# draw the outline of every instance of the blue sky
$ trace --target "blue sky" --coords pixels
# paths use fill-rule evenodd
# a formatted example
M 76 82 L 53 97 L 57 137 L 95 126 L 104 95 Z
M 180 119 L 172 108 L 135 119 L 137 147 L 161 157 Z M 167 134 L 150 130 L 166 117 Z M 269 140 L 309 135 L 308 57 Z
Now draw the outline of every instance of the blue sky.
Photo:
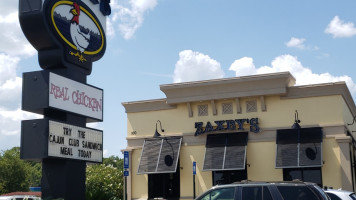
M 327 0 L 275 1 L 205 0 L 111 0 L 112 13 L 108 19 L 107 34 L 108 39 L 106 52 L 103 58 L 93 64 L 93 72 L 88 78 L 88 84 L 104 89 L 104 122 L 89 125 L 104 131 L 104 156 L 117 155 L 122 156 L 120 150 L 126 147 L 126 114 L 121 102 L 166 98 L 159 88 L 159 85 L 177 82 L 201 80 L 285 71 L 289 71 L 295 76 L 298 85 L 312 84 L 328 82 L 345 81 L 354 97 L 356 96 L 356 16 L 355 12 L 356 0 L 335 1 Z M 0 0 L 0 150 L 5 150 L 20 145 L 20 121 L 26 119 L 32 119 L 38 116 L 21 111 L 21 90 L 22 72 L 41 70 L 37 62 L 37 54 L 24 37 L 18 23 L 17 13 L 18 1 L 12 0 Z M 156 125 L 152 124 L 152 134 Z

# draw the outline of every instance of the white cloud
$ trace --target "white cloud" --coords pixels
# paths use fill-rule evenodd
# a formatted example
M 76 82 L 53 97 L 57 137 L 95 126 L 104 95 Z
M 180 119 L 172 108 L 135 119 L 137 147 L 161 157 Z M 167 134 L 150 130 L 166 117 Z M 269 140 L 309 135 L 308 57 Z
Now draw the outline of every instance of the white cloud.
M 131 39 L 137 30 L 139 28 L 142 26 L 144 19 L 144 14 L 148 11 L 154 9 L 157 4 L 157 0 L 131 0 L 124 5 L 119 3 L 115 0 L 111 2 L 112 13 L 109 22 L 115 27 L 114 23 L 118 23 L 117 26 L 120 32 L 126 40 Z M 113 35 L 114 33 L 112 28 L 110 33 L 109 31 L 109 35 Z
M 194 52 L 191 50 L 184 50 L 179 53 L 179 59 L 176 64 L 173 77 L 175 83 L 180 82 L 204 80 L 220 78 L 224 77 L 224 73 L 221 68 L 220 63 L 213 59 L 208 56 L 198 52 Z
M 325 33 L 333 35 L 334 38 L 343 37 L 351 37 L 355 35 L 356 35 L 356 29 L 353 22 L 348 22 L 346 23 L 337 16 L 335 16 L 328 25 L 326 29 L 325 28 Z
M 19 58 L 6 55 L 0 53 L 0 118 L 0 145 L 1 149 L 8 148 L 20 145 L 20 140 L 15 140 L 20 134 L 21 120 L 32 119 L 38 118 L 40 116 L 38 115 L 22 111 L 21 112 L 20 105 L 22 86 L 22 78 L 16 75 L 17 66 L 19 61 Z
M 254 74 L 256 73 L 256 69 L 254 64 L 253 63 L 253 58 L 248 57 L 244 57 L 240 59 L 234 61 L 230 67 L 229 70 L 237 72 L 236 73 L 236 75 L 241 76 L 249 75 Z
M 19 24 L 18 17 L 18 12 L 16 11 L 10 12 L 12 13 L 4 12 L 8 14 L 5 14 L 1 13 L 0 16 L 0 52 L 2 52 L 6 53 L 10 55 L 21 56 L 32 56 L 36 54 L 36 51 L 32 46 L 27 40 L 23 34 Z M 0 7 L 5 3 L 1 2 Z
M 304 41 L 305 43 L 305 38 L 298 38 L 292 37 L 286 44 L 287 47 L 297 48 L 299 49 L 303 49 L 305 48 Z
M 1 0 L 0 7 L 0 18 L 2 15 L 5 16 L 9 14 L 17 11 L 18 9 L 18 2 L 20 1 L 8 0 Z
M 334 82 L 345 81 L 352 94 L 355 95 L 356 93 L 356 85 L 350 77 L 345 75 L 343 76 L 334 76 L 328 73 L 317 74 L 312 72 L 312 70 L 308 68 L 303 66 L 300 61 L 298 61 L 297 57 L 292 56 L 287 54 L 288 55 L 282 55 L 277 57 L 271 62 L 271 66 L 261 66 L 260 68 L 256 68 L 252 62 L 242 62 L 248 60 L 253 62 L 252 58 L 244 58 L 237 60 L 230 66 L 230 70 L 235 71 L 237 76 L 260 74 L 272 73 L 289 71 L 296 79 L 296 85 L 303 85 L 323 83 Z
M 302 50 L 317 50 L 320 49 L 316 46 L 306 45 L 305 44 L 306 39 L 304 38 L 298 38 L 292 37 L 289 41 L 285 43 L 286 46 L 292 48 L 296 48 Z

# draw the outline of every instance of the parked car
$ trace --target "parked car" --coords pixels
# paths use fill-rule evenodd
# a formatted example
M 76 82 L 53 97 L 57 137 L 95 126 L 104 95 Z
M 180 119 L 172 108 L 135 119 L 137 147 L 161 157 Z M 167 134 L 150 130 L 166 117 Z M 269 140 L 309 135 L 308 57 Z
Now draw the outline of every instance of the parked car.
M 268 182 L 260 182 L 244 181 L 240 182 L 231 184 L 214 186 L 203 194 L 196 198 L 196 200 L 331 200 L 326 194 L 319 186 L 314 183 L 303 182 L 299 181 Z
M 327 194 L 331 199 L 332 200 L 356 200 L 356 194 L 354 192 L 342 190 L 338 189 L 339 190 L 333 189 L 326 189 L 325 191 Z
M 7 196 L 0 196 L 0 200 L 41 200 L 41 197 L 39 197 L 31 195 L 9 195 Z
M 12 195 L 10 196 L 0 196 L 0 200 L 41 200 L 41 198 L 39 197 L 28 195 Z

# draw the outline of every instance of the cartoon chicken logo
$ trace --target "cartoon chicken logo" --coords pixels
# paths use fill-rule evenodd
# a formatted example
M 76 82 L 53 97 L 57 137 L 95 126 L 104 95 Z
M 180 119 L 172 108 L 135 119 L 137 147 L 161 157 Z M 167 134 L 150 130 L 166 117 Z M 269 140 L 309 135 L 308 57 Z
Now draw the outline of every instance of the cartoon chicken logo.
M 104 48 L 105 39 L 103 30 L 94 16 L 85 5 L 84 3 L 78 2 L 63 1 L 59 1 L 55 3 L 52 9 L 52 21 L 55 29 L 58 34 L 63 41 L 67 44 L 66 48 L 70 47 L 68 50 L 69 56 L 73 56 L 77 58 L 72 60 L 78 60 L 75 62 L 81 63 L 85 63 L 89 60 L 93 61 L 93 57 L 101 53 Z
M 70 52 L 70 54 L 78 57 L 80 62 L 85 62 L 86 60 L 83 55 L 83 53 L 88 46 L 90 41 L 90 33 L 85 33 L 82 31 L 81 30 L 79 24 L 80 8 L 78 4 L 77 3 L 73 3 L 73 9 L 71 9 L 71 13 L 73 14 L 73 17 L 71 21 L 70 30 L 70 34 L 73 42 L 79 52 L 73 53 L 75 52 Z

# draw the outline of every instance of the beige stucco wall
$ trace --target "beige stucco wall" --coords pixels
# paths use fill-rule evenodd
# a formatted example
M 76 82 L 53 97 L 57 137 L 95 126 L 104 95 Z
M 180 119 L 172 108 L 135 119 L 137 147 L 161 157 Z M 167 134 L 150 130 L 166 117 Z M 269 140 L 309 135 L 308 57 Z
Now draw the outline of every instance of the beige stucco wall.
M 323 185 L 337 189 L 342 187 L 341 182 L 341 176 L 340 155 L 340 149 L 338 144 L 335 139 L 336 138 L 324 138 L 323 143 L 323 159 L 324 163 L 322 169 L 322 171 Z
M 345 106 L 341 96 L 329 96 L 309 98 L 291 99 L 282 99 L 278 96 L 265 97 L 267 112 L 261 112 L 261 103 L 259 98 L 256 98 L 258 105 L 258 112 L 246 113 L 246 101 L 254 98 L 247 98 L 241 99 L 240 103 L 242 108 L 242 114 L 236 114 L 236 105 L 232 100 L 216 101 L 216 105 L 218 113 L 215 117 L 212 112 L 210 102 L 199 102 L 191 104 L 193 111 L 193 117 L 188 117 L 188 110 L 186 104 L 179 104 L 176 109 L 165 110 L 134 113 L 128 113 L 128 128 L 127 133 L 128 137 L 152 137 L 154 133 L 157 120 L 162 121 L 162 126 L 165 130 L 164 134 L 171 135 L 195 132 L 194 122 L 212 122 L 216 120 L 224 120 L 246 118 L 252 118 L 259 117 L 260 128 L 273 128 L 290 127 L 294 122 L 294 116 L 295 110 L 298 110 L 301 126 L 321 126 L 339 124 L 344 124 L 344 118 L 350 119 L 350 116 L 345 116 Z M 233 102 L 234 114 L 221 114 L 222 103 Z M 209 104 L 209 116 L 197 116 L 198 105 Z M 131 135 L 132 131 L 136 131 L 136 135 Z
M 140 160 L 141 153 L 142 149 L 136 149 L 132 151 L 132 161 L 131 159 L 132 165 L 132 173 L 130 174 L 132 182 L 131 181 L 132 191 L 131 198 L 134 199 L 147 199 L 148 197 L 148 176 L 146 175 L 137 175 L 138 168 Z
M 180 159 L 180 165 L 181 169 L 180 174 L 181 181 L 180 183 L 181 197 L 188 197 L 193 198 L 193 185 L 192 164 L 194 160 L 197 166 L 196 171 L 196 175 L 195 179 L 196 183 L 196 195 L 199 195 L 208 189 L 212 187 L 212 177 L 210 171 L 202 171 L 203 167 L 205 148 L 204 146 L 185 146 L 181 148 Z
M 226 120 L 258 117 L 261 130 L 260 134 L 264 134 L 264 130 L 274 131 L 281 128 L 290 128 L 294 122 L 294 116 L 295 110 L 298 110 L 301 127 L 343 125 L 353 118 L 341 95 L 335 95 L 333 96 L 312 97 L 306 98 L 290 99 L 277 96 L 265 96 L 265 102 L 267 111 L 261 112 L 261 102 L 260 98 L 241 98 L 240 103 L 243 113 L 237 114 L 235 100 L 223 100 L 215 101 L 216 107 L 218 112 L 216 116 L 213 115 L 212 109 L 210 101 L 202 102 L 193 102 L 191 105 L 193 112 L 193 117 L 188 117 L 188 109 L 186 104 L 180 104 L 174 109 L 133 113 L 127 113 L 128 122 L 127 120 L 128 129 L 127 136 L 129 140 L 133 138 L 139 138 L 152 137 L 154 133 L 157 120 L 162 121 L 162 128 L 165 129 L 164 135 L 179 135 L 183 136 L 192 135 L 195 131 L 194 122 L 204 122 L 204 126 L 209 121 L 212 123 L 217 120 Z M 275 169 L 275 159 L 276 151 L 275 134 L 265 141 L 249 141 L 247 147 L 248 180 L 259 180 L 264 181 L 283 180 L 283 169 Z M 186 146 L 182 143 L 180 154 L 180 173 L 181 179 L 180 186 L 181 188 L 180 197 L 192 197 L 193 192 L 192 173 L 192 162 L 197 161 L 196 192 L 197 195 L 201 194 L 212 186 L 212 173 L 208 171 L 202 171 L 204 159 L 205 145 L 201 144 L 194 146 Z M 323 161 L 325 162 L 322 168 L 323 185 L 339 188 L 342 186 L 340 161 L 340 151 L 339 146 L 334 137 L 328 137 L 323 139 Z M 136 175 L 142 149 L 137 147 L 133 147 L 132 156 L 132 199 L 144 198 L 147 199 L 148 193 L 148 180 L 147 175 Z M 246 112 L 246 101 L 256 99 L 258 111 L 249 113 Z M 233 102 L 233 114 L 221 114 L 222 103 Z M 197 116 L 198 110 L 198 105 L 209 104 L 209 116 Z M 356 124 L 349 128 L 356 131 Z M 136 136 L 130 133 L 136 131 Z M 244 127 L 248 130 L 248 124 Z
M 248 162 L 247 171 L 249 180 L 258 181 L 283 181 L 283 170 L 275 168 L 276 142 L 252 142 L 247 144 L 247 164 Z

